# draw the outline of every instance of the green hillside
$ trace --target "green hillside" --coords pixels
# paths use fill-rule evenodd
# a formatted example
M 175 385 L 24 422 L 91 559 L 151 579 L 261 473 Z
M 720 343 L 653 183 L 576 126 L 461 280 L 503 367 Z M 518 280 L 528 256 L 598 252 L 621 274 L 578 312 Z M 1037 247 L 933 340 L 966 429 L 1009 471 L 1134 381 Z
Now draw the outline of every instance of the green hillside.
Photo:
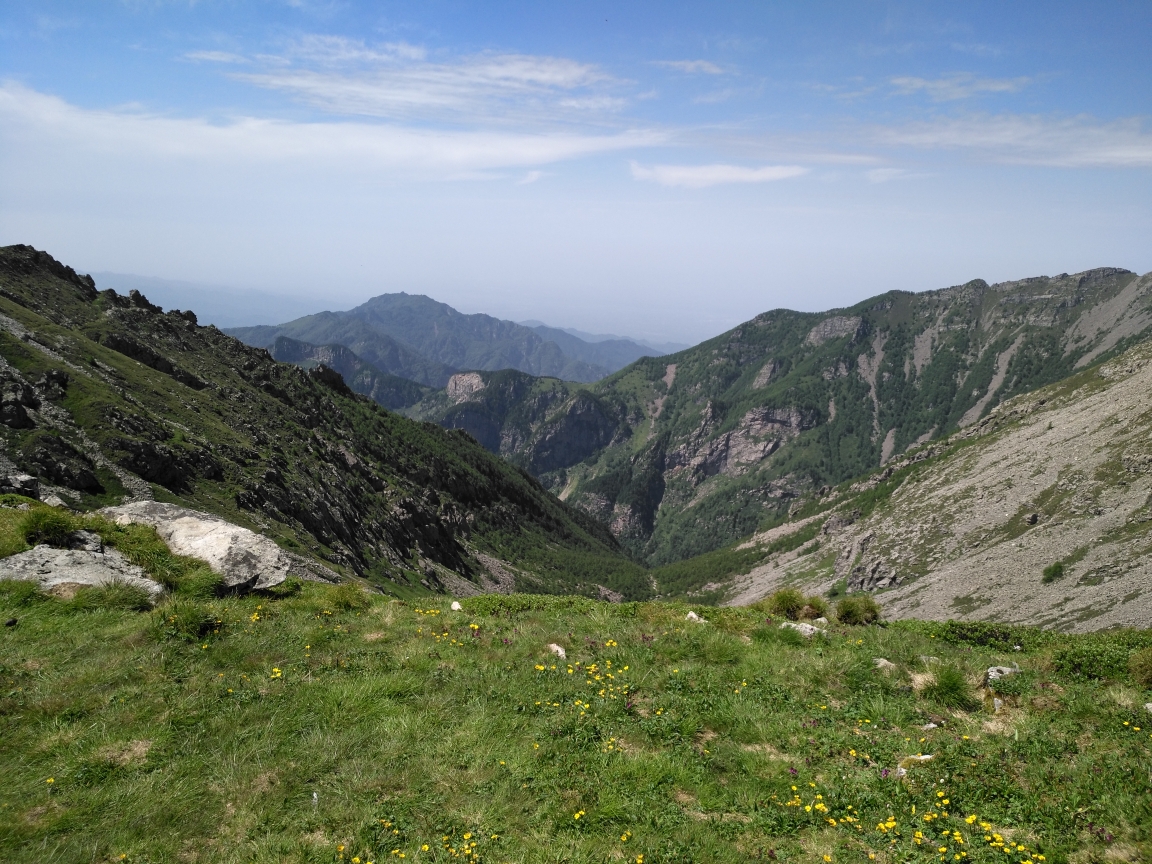
M 26 245 L 0 248 L 0 357 L 3 475 L 20 469 L 39 476 L 43 496 L 55 495 L 76 508 L 91 508 L 131 497 L 153 497 L 212 512 L 267 535 L 283 546 L 398 593 L 436 589 L 453 580 L 457 593 L 495 578 L 481 556 L 513 566 L 521 590 L 573 592 L 597 596 L 606 588 L 635 599 L 651 591 L 641 568 L 626 557 L 604 527 L 547 494 L 531 476 L 495 458 L 467 436 L 397 416 L 349 390 L 339 375 L 321 366 L 310 372 L 274 361 L 266 351 L 247 346 L 212 327 L 199 327 L 192 312 L 163 311 L 136 292 L 128 297 L 97 289 L 90 280 Z
M 1138 862 L 1152 855 L 1149 774 L 1152 770 L 1152 659 L 1147 632 L 1051 638 L 1028 628 L 944 625 L 830 626 L 828 636 L 806 641 L 761 609 L 707 610 L 708 624 L 685 621 L 685 607 L 666 604 L 606 604 L 571 598 L 485 596 L 465 601 L 462 613 L 433 600 L 402 602 L 313 584 L 284 586 L 271 596 L 208 601 L 171 600 L 150 614 L 42 597 L 26 583 L 0 583 L 0 615 L 16 624 L 0 629 L 0 777 L 0 858 L 8 862 L 266 862 L 310 864 L 453 861 L 684 864 L 762 860 L 809 862 Z M 1015 664 L 1020 671 L 982 687 L 985 668 Z M 548 651 L 549 642 L 566 648 L 565 660 Z
M 449 404 L 437 395 L 410 409 L 413 415 L 472 431 L 468 416 L 483 420 L 486 440 L 513 461 L 534 471 L 546 487 L 610 525 L 625 546 L 652 564 L 676 561 L 715 549 L 786 515 L 795 500 L 873 469 L 914 445 L 976 422 L 1001 401 L 1061 379 L 1146 337 L 1152 329 L 1152 278 L 1109 267 L 1078 274 L 1036 278 L 991 286 L 979 280 L 945 290 L 914 294 L 894 291 L 830 313 L 769 312 L 694 348 L 657 359 L 645 358 L 589 387 L 568 386 L 554 398 L 538 399 L 532 386 L 517 384 L 524 400 L 510 399 L 509 381 L 482 375 L 491 384 Z

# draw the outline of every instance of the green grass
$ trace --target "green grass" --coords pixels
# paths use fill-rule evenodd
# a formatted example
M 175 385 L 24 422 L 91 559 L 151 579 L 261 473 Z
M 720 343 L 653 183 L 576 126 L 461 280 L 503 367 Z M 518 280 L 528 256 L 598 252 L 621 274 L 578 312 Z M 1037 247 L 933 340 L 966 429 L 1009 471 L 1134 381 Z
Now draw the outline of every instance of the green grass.
M 808 861 L 953 861 L 955 853 L 980 862 L 1146 860 L 1152 851 L 1147 777 L 1152 765 L 1148 700 L 1119 659 L 1142 649 L 1143 633 L 1068 636 L 1006 652 L 998 643 L 1020 632 L 946 632 L 944 625 L 830 626 L 828 638 L 807 642 L 748 609 L 704 609 L 707 625 L 685 622 L 686 606 L 654 603 L 606 604 L 579 597 L 483 596 L 453 613 L 441 599 L 406 602 L 297 582 L 262 597 L 173 597 L 152 612 L 80 607 L 42 596 L 26 583 L 0 583 L 0 617 L 19 620 L 0 635 L 0 860 L 17 862 L 322 862 L 445 861 L 536 862 L 741 862 L 753 859 Z M 986 666 L 1018 661 L 1029 687 L 1001 695 L 1007 713 L 950 710 L 912 689 L 923 655 L 933 655 L 973 684 Z M 1056 662 L 1058 650 L 1104 643 L 1118 656 L 1103 681 Z M 547 651 L 553 641 L 567 648 L 567 664 Z M 874 656 L 898 664 L 886 673 L 873 667 Z M 996 837 L 1027 848 L 1005 855 Z M 930 763 L 908 763 L 918 753 L 934 755 Z

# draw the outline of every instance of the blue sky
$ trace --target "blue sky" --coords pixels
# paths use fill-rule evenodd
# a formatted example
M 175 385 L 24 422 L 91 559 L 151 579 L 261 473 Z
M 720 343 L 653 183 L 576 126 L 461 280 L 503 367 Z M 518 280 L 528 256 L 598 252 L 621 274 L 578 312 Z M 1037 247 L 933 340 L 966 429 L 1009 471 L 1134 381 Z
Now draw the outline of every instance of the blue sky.
M 658 339 L 698 341 L 769 308 L 824 309 L 889 289 L 926 290 L 981 277 L 993 281 L 1107 265 L 1152 271 L 1152 3 L 536 3 L 244 2 L 6 2 L 0 10 L 0 243 L 30 242 L 83 270 L 120 272 L 272 292 L 323 308 L 343 308 L 384 291 L 424 292 L 464 310 Z

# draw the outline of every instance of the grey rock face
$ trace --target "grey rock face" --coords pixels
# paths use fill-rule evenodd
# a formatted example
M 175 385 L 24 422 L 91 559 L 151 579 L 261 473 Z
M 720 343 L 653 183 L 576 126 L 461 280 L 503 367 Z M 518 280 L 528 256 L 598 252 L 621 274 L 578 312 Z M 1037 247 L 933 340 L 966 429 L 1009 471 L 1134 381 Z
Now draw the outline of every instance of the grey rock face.
M 117 524 L 143 524 L 152 526 L 175 554 L 195 557 L 207 562 L 214 571 L 222 576 L 226 587 L 243 590 L 264 589 L 280 584 L 290 575 L 306 575 L 293 573 L 294 561 L 270 539 L 212 515 L 161 502 L 145 501 L 107 508 L 101 512 Z
M 43 591 L 66 585 L 99 586 L 114 584 L 127 584 L 144 589 L 155 599 L 164 591 L 161 585 L 145 576 L 142 569 L 130 563 L 117 550 L 91 551 L 87 548 L 73 549 L 59 549 L 41 545 L 32 549 L 0 560 L 0 578 L 38 582 Z
M 12 474 L 0 478 L 0 494 L 17 494 L 32 498 L 39 498 L 39 482 L 36 477 L 26 474 Z

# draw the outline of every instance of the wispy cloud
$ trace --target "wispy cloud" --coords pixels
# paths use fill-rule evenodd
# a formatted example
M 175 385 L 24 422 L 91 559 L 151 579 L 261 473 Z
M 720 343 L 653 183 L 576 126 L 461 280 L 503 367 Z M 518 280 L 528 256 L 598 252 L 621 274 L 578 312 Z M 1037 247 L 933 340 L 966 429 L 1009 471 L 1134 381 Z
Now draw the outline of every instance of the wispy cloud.
M 889 147 L 909 147 L 932 150 L 963 150 L 993 161 L 1072 168 L 1095 167 L 1133 168 L 1152 166 L 1152 133 L 1141 119 L 1131 118 L 1101 123 L 1089 117 L 1055 118 L 1033 115 L 974 115 L 872 130 L 871 137 L 874 143 Z
M 677 71 L 687 74 L 702 74 L 717 75 L 724 74 L 724 69 L 710 61 L 702 60 L 662 60 L 660 61 L 652 61 L 652 65 Z
M 1006 79 L 980 78 L 970 73 L 958 73 L 934 79 L 906 76 L 890 78 L 890 83 L 897 94 L 904 95 L 924 94 L 935 101 L 955 101 L 985 94 L 1018 92 L 1032 81 L 1029 77 L 1021 77 Z
M 352 63 L 393 63 L 399 61 L 423 61 L 427 56 L 426 48 L 403 42 L 393 42 L 371 47 L 361 40 L 350 39 L 345 37 L 322 34 L 308 34 L 291 44 L 286 53 L 293 58 L 329 65 L 342 65 Z
M 712 92 L 695 97 L 692 101 L 698 104 L 718 104 L 730 100 L 737 92 L 731 88 L 727 88 L 722 90 Z
M 526 175 L 516 182 L 516 185 L 528 185 L 537 182 L 546 175 L 546 172 L 539 170 L 530 170 Z
M 248 58 L 234 53 L 219 51 L 196 51 L 187 53 L 183 56 L 188 60 L 227 64 L 245 64 L 250 62 Z
M 536 55 L 487 53 L 443 61 L 430 61 L 424 48 L 406 43 L 372 45 L 342 37 L 311 35 L 292 43 L 280 55 L 257 57 L 264 70 L 234 74 L 235 78 L 263 88 L 281 91 L 318 109 L 331 113 L 405 120 L 476 123 L 543 122 L 586 118 L 617 113 L 629 103 L 620 93 L 621 83 L 594 65 L 560 57 Z
M 405 127 L 375 122 L 294 122 L 242 117 L 221 125 L 201 118 L 175 118 L 134 111 L 89 110 L 12 82 L 0 83 L 0 148 L 10 161 L 20 154 L 42 153 L 47 165 L 53 153 L 69 153 L 69 158 L 93 165 L 145 163 L 170 166 L 198 165 L 231 169 L 252 166 L 270 170 L 289 168 L 295 173 L 315 171 L 350 171 L 399 179 L 445 179 L 474 176 L 488 171 L 513 168 L 531 169 L 594 154 L 658 145 L 667 141 L 667 133 L 642 130 L 605 134 L 515 132 L 498 130 L 449 130 Z
M 647 168 L 633 161 L 630 165 L 633 179 L 655 182 L 665 186 L 676 186 L 690 188 L 702 188 L 721 184 L 744 183 L 760 183 L 781 180 L 802 175 L 808 172 L 808 168 L 792 165 L 767 166 L 756 168 L 726 164 L 694 165 L 655 165 Z

